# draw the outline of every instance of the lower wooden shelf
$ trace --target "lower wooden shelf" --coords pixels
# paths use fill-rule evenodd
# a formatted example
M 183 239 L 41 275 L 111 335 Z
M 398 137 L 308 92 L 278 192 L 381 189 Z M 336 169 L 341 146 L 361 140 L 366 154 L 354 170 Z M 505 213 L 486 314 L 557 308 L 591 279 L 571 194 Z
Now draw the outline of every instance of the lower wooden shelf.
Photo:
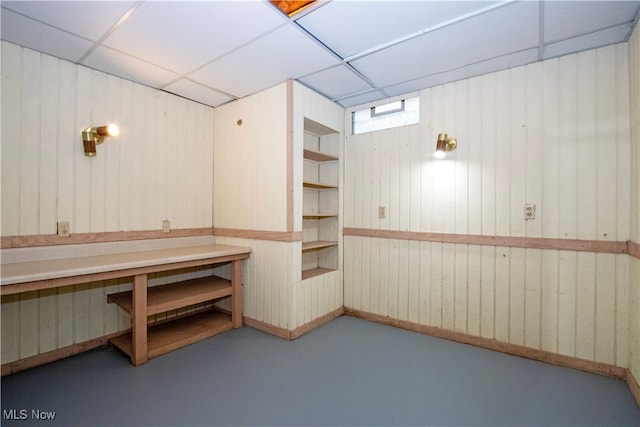
M 170 284 L 151 287 L 147 288 L 147 315 L 152 315 L 232 295 L 231 281 L 214 275 L 210 276 L 183 281 Z M 116 304 L 123 308 L 127 313 L 131 314 L 132 310 L 132 291 L 126 291 L 107 295 L 107 302 Z
M 153 358 L 220 333 L 231 330 L 233 325 L 230 315 L 216 310 L 210 310 L 149 326 L 147 332 L 147 350 L 149 358 Z M 116 347 L 131 357 L 132 353 L 132 333 L 113 338 L 110 342 Z
M 308 279 L 317 276 L 337 270 L 333 269 L 325 268 L 317 267 L 319 268 L 315 268 L 302 271 L 302 280 Z

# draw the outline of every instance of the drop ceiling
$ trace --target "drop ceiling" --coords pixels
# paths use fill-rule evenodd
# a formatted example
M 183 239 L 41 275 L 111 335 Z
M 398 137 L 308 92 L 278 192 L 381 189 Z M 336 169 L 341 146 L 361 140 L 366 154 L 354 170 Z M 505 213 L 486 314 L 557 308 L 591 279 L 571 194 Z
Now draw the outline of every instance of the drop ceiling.
M 338 0 L 318 2 L 289 18 L 267 0 L 203 1 L 51 1 L 1 1 L 1 36 L 3 40 L 200 102 L 215 107 L 260 91 L 292 78 L 346 107 L 395 96 L 452 81 L 627 40 L 639 16 L 640 1 L 374 1 Z

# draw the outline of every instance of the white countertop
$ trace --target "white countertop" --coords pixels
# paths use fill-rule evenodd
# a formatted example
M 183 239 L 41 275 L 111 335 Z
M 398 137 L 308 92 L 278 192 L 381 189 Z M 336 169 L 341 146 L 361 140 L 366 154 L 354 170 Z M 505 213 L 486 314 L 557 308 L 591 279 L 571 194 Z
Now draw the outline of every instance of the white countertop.
M 122 270 L 210 258 L 251 253 L 251 248 L 214 244 L 209 245 L 178 247 L 156 249 L 94 255 L 16 262 L 5 262 L 4 258 L 1 266 L 0 281 L 1 286 L 37 281 Z

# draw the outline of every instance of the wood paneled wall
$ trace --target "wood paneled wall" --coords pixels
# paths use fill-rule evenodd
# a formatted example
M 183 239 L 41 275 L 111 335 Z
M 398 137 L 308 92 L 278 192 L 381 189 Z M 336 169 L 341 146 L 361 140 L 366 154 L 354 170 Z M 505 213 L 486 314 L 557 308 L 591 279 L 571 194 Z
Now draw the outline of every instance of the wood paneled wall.
M 289 81 L 259 93 L 215 109 L 214 144 L 214 231 L 224 229 L 224 235 L 217 235 L 216 242 L 252 247 L 252 254 L 247 263 L 244 285 L 244 316 L 262 324 L 279 328 L 280 332 L 291 331 L 342 307 L 341 271 L 310 281 L 301 281 L 302 260 L 301 249 L 302 229 L 304 118 L 308 118 L 342 133 L 344 112 L 341 107 L 298 83 Z
M 160 230 L 164 219 L 170 220 L 172 228 L 212 228 L 213 166 L 213 109 L 185 99 L 23 48 L 2 41 L 2 187 L 2 236 L 55 235 L 57 221 L 70 221 L 71 233 L 91 233 L 151 230 Z M 2 297 L 2 364 L 60 348 L 129 328 L 129 320 L 116 306 L 106 304 L 106 294 L 129 288 L 130 281 L 116 280 Z M 120 126 L 120 136 L 108 139 L 97 147 L 97 157 L 84 157 L 80 132 L 86 127 L 102 125 L 113 121 Z M 208 273 L 199 271 L 183 271 L 176 277 L 159 275 L 151 280 L 152 285 Z
M 339 188 L 338 200 L 332 200 L 338 203 L 338 263 L 336 271 L 301 281 L 302 264 L 296 266 L 296 280 L 293 285 L 291 317 L 291 330 L 307 324 L 338 309 L 343 306 L 343 262 L 342 227 L 342 212 L 343 200 L 342 195 L 343 175 L 342 160 L 338 165 L 334 164 L 321 166 L 328 182 L 337 183 Z M 293 187 L 294 201 L 293 218 L 294 230 L 303 231 L 302 212 L 304 195 L 302 185 L 304 167 L 303 152 L 305 143 L 304 122 L 306 118 L 336 131 L 338 135 L 336 147 L 322 147 L 343 159 L 344 109 L 335 103 L 319 95 L 301 84 L 294 82 L 293 87 L 293 172 Z M 301 242 L 296 242 L 295 251 L 301 251 Z
M 286 131 L 287 127 L 287 109 L 286 84 L 282 84 L 246 98 L 215 108 L 214 145 L 215 153 L 213 179 L 215 183 L 214 202 L 214 227 L 247 230 L 287 231 L 287 195 L 286 190 L 287 168 Z
M 629 56 L 629 82 L 630 104 L 631 152 L 631 239 L 636 245 L 640 244 L 640 27 L 637 25 L 628 44 Z M 640 384 L 640 255 L 636 252 L 635 257 L 631 259 L 630 317 L 629 340 L 630 353 L 629 368 L 635 379 Z
M 2 236 L 56 234 L 56 221 L 70 221 L 71 233 L 152 230 L 162 229 L 162 220 L 170 219 L 172 228 L 200 228 L 212 226 L 213 109 L 179 97 L 7 43 L 2 41 Z M 85 127 L 102 125 L 111 122 L 120 125 L 120 136 L 106 139 L 97 149 L 96 158 L 84 157 L 80 133 Z
M 628 57 L 625 43 L 459 81 L 421 91 L 421 124 L 347 137 L 345 144 L 345 227 L 468 235 L 529 237 L 627 242 L 630 235 L 630 162 Z M 616 254 L 431 242 L 345 235 L 345 307 L 594 361 L 627 367 L 629 352 L 628 348 L 630 257 Z M 437 134 L 444 132 L 458 138 L 458 149 L 442 162 L 432 158 Z M 524 220 L 524 204 L 536 203 L 536 220 Z M 378 218 L 378 206 L 386 206 L 386 218 Z

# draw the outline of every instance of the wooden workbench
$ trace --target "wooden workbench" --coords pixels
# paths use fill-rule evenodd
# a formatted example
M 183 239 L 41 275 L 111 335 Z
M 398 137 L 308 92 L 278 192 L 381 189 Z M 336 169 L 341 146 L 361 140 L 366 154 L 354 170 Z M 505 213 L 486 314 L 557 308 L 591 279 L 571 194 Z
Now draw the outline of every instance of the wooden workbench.
M 116 303 L 131 315 L 131 333 L 113 339 L 112 343 L 129 355 L 133 364 L 137 366 L 144 363 L 150 358 L 232 328 L 239 328 L 242 324 L 242 261 L 250 256 L 251 248 L 212 244 L 208 245 L 169 248 L 47 259 L 25 260 L 18 262 L 6 262 L 3 256 L 0 284 L 0 295 L 6 295 L 125 277 L 133 277 L 132 290 L 109 295 L 108 302 Z M 231 280 L 213 276 L 147 288 L 147 274 L 198 266 L 217 265 L 231 263 Z M 152 326 L 148 329 L 147 316 L 231 295 L 232 306 L 231 315 L 212 310 Z

